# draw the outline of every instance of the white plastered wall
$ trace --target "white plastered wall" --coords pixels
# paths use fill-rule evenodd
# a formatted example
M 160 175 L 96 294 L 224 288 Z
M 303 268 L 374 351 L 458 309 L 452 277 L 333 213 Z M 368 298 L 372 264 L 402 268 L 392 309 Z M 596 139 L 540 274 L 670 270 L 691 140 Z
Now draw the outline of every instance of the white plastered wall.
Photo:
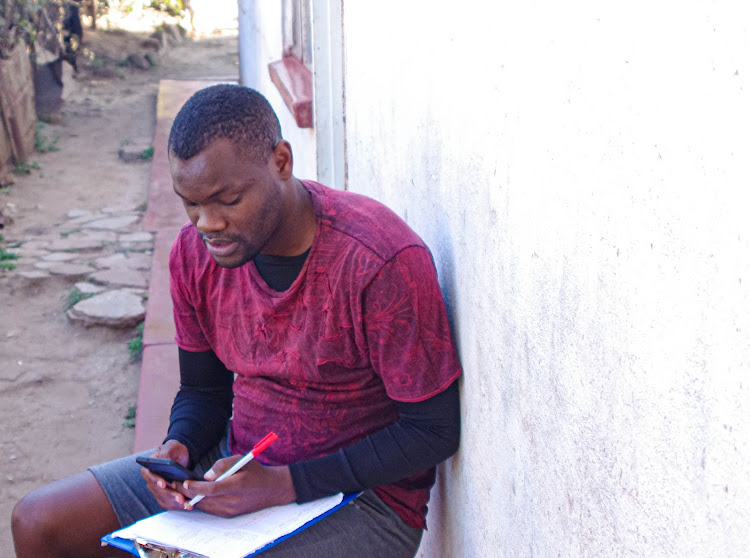
M 744 2 L 573 2 L 345 2 L 343 10 L 347 188 L 381 200 L 402 215 L 431 246 L 453 322 L 465 372 L 462 382 L 463 432 L 460 452 L 440 468 L 421 557 L 750 557 L 750 203 L 750 34 Z
M 299 128 L 270 77 L 267 64 L 281 59 L 283 50 L 282 33 L 282 2 L 278 0 L 239 0 L 239 18 L 240 84 L 259 90 L 269 101 L 279 117 L 284 138 L 291 143 L 293 150 L 295 176 L 316 179 L 317 173 L 315 132 L 312 128 Z

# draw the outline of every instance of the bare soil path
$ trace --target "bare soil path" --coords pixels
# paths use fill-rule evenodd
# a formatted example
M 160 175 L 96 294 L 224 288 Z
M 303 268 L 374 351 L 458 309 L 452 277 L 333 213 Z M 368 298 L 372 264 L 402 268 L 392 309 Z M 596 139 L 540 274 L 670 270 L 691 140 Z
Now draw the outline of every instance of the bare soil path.
M 88 465 L 127 454 L 132 450 L 133 430 L 124 425 L 129 408 L 135 405 L 140 363 L 131 358 L 127 343 L 137 335 L 134 327 L 120 330 L 101 326 L 86 328 L 70 321 L 64 310 L 76 279 L 59 275 L 39 281 L 22 278 L 17 270 L 0 271 L 0 556 L 14 556 L 9 520 L 14 503 L 32 488 L 82 470 Z M 36 153 L 32 160 L 39 168 L 17 178 L 14 186 L 0 190 L 0 205 L 6 220 L 0 248 L 41 239 L 57 237 L 69 211 L 76 209 L 100 212 L 103 208 L 121 212 L 143 209 L 147 196 L 150 165 L 147 161 L 124 163 L 117 154 L 123 144 L 153 137 L 157 88 L 160 79 L 238 78 L 236 21 L 228 20 L 222 33 L 201 33 L 165 51 L 157 67 L 145 71 L 122 65 L 128 53 L 137 50 L 147 34 L 99 31 L 85 33 L 84 44 L 90 55 L 74 84 L 66 85 L 66 99 L 61 123 L 45 125 L 43 132 L 51 143 L 56 137 L 59 151 Z

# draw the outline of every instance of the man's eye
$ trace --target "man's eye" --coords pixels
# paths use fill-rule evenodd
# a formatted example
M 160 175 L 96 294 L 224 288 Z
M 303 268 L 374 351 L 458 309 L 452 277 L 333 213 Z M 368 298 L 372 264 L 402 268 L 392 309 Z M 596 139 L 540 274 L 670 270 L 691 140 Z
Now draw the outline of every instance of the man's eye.
M 241 196 L 238 196 L 237 198 L 231 201 L 227 202 L 223 202 L 223 205 L 228 206 L 234 206 L 238 204 L 241 200 Z

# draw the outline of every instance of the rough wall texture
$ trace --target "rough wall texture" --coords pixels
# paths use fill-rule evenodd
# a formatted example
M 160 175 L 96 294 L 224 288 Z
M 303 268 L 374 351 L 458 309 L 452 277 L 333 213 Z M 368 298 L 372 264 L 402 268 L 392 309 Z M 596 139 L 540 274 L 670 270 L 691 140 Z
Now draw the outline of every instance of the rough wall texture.
M 460 5 L 425 2 L 344 3 L 348 188 L 382 200 L 404 217 L 432 247 L 466 371 L 462 381 L 463 437 L 460 453 L 441 468 L 421 552 L 422 558 L 618 556 L 733 557 L 750 556 L 750 243 L 747 192 L 750 175 L 750 35 L 742 2 L 698 2 L 669 6 L 642 1 L 612 5 L 576 0 L 572 2 L 467 2 Z

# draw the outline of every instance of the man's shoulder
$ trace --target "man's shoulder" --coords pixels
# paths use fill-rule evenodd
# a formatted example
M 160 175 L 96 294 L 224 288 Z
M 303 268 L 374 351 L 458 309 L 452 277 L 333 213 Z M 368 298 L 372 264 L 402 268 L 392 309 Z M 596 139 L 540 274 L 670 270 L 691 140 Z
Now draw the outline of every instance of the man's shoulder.
M 397 253 L 410 246 L 424 246 L 423 242 L 407 223 L 392 210 L 380 202 L 364 195 L 348 191 L 333 189 L 312 181 L 303 181 L 314 197 L 316 216 L 327 230 L 333 231 L 346 240 L 369 251 L 382 260 L 389 260 Z

